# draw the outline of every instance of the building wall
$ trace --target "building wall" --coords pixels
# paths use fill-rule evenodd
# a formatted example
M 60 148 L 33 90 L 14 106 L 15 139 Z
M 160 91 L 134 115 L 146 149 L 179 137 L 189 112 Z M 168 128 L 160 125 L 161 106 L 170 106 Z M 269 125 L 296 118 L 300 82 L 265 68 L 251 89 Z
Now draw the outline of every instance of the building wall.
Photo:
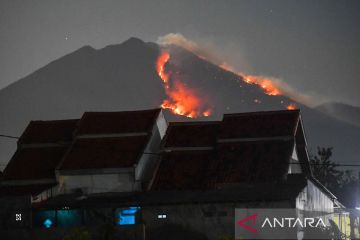
M 290 208 L 292 204 L 288 201 L 278 201 L 276 202 L 264 202 L 242 203 L 225 203 L 203 204 L 189 204 L 169 205 L 145 207 L 142 208 L 142 219 L 146 227 L 147 232 L 151 232 L 154 229 L 156 229 L 170 225 L 178 225 L 190 231 L 194 231 L 205 234 L 209 240 L 218 240 L 224 237 L 229 236 L 234 237 L 235 215 L 235 208 Z M 158 218 L 158 215 L 166 215 L 166 218 Z
M 334 210 L 334 205 L 333 200 L 315 185 L 312 181 L 308 180 L 307 181 L 307 186 L 304 188 L 302 192 L 300 192 L 296 200 L 296 206 L 298 209 L 305 210 L 309 212 L 319 212 L 332 213 Z
M 122 192 L 141 191 L 143 183 L 147 183 L 151 179 L 159 158 L 157 154 L 160 147 L 161 141 L 165 134 L 167 128 L 167 124 L 162 112 L 160 112 L 155 124 L 153 126 L 151 138 L 145 147 L 144 152 L 135 168 L 129 169 L 119 169 L 115 170 L 97 169 L 95 173 L 89 174 L 85 171 L 74 174 L 58 173 L 59 191 L 58 193 L 70 193 L 80 189 L 86 194 L 108 192 Z
M 294 149 L 292 155 L 291 159 L 290 157 L 290 162 L 289 167 L 288 174 L 297 174 L 302 173 L 301 167 L 298 156 L 296 150 L 296 144 L 294 144 Z
M 322 218 L 325 224 L 330 225 L 329 219 L 333 220 L 334 205 L 333 200 L 330 198 L 311 181 L 307 179 L 307 186 L 301 191 L 296 199 L 296 207 L 298 211 L 298 217 L 301 218 L 309 217 Z M 302 232 L 301 235 L 306 237 L 306 233 L 300 229 L 299 232 Z
M 4 197 L 0 198 L 0 206 L 1 204 L 0 213 L 0 229 L 4 230 L 9 229 L 13 229 L 26 228 L 31 226 L 31 203 L 30 196 L 25 196 L 21 197 Z M 2 239 L 1 236 L 0 234 L 0 239 Z
M 130 171 L 128 172 L 117 173 L 99 174 L 73 175 L 61 175 L 58 177 L 59 185 L 59 193 L 71 193 L 75 191 L 80 189 L 86 194 L 98 193 L 107 192 L 117 192 L 140 191 L 140 183 L 135 182 L 135 178 L 134 171 Z
M 153 127 L 151 139 L 150 139 L 138 164 L 136 167 L 135 174 L 136 180 L 142 182 L 146 182 L 150 181 L 153 176 L 156 166 L 159 160 L 159 153 L 161 141 L 165 134 L 167 128 L 167 124 L 161 111 L 156 123 Z

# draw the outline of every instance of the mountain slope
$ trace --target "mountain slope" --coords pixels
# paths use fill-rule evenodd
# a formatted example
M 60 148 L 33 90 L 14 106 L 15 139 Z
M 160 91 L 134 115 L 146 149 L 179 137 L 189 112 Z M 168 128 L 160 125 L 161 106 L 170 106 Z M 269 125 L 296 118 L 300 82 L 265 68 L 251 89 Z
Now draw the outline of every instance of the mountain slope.
M 87 46 L 58 59 L 0 91 L 0 133 L 5 134 L 19 136 L 30 120 L 37 120 L 79 118 L 84 111 L 114 111 L 143 109 L 158 107 L 167 96 L 163 84 L 156 71 L 155 63 L 161 51 L 157 45 L 152 43 L 146 43 L 136 38 L 132 38 L 122 44 L 110 46 L 97 50 Z M 173 76 L 172 80 L 180 80 L 186 86 L 192 89 L 200 97 L 201 101 L 212 107 L 213 113 L 207 120 L 219 119 L 223 113 L 281 109 L 286 109 L 286 104 L 294 102 L 285 96 L 268 96 L 258 86 L 245 83 L 242 78 L 215 65 L 179 47 L 171 46 L 168 50 L 172 53 L 169 63 L 165 67 Z M 360 144 L 357 140 L 360 135 L 360 128 L 342 122 L 318 111 L 296 103 L 302 109 L 307 136 L 311 146 L 335 146 L 335 158 L 340 161 L 347 162 L 356 160 L 359 154 Z M 12 139 L 0 139 L 0 163 L 6 165 L 15 149 L 16 144 Z M 167 120 L 183 120 L 185 118 L 173 115 L 167 112 Z
M 341 103 L 333 102 L 328 102 L 330 103 L 325 103 L 316 107 L 317 110 L 335 118 L 354 125 L 360 127 L 360 107 L 357 107 Z

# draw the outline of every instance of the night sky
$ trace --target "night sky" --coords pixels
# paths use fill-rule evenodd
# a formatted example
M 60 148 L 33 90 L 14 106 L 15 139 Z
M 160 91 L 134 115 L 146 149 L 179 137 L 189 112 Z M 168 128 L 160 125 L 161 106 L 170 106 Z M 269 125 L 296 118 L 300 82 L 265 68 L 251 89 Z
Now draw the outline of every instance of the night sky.
M 107 45 L 120 43 L 132 36 L 138 37 L 146 41 L 156 41 L 158 37 L 171 33 L 180 33 L 190 39 L 211 45 L 225 61 L 248 73 L 270 76 L 280 78 L 301 92 L 317 97 L 321 101 L 339 101 L 360 106 L 360 43 L 360 1 L 269 1 L 139 1 L 28 1 L 0 0 L 0 89 L 25 76 L 52 61 L 85 45 L 101 48 Z

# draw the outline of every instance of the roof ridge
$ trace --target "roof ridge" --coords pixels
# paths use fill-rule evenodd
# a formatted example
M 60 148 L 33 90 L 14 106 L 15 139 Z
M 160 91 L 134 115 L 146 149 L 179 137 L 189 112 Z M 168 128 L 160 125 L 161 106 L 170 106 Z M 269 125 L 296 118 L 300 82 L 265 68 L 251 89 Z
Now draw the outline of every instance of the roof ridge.
M 236 113 L 229 113 L 223 114 L 223 118 L 230 116 L 243 116 L 254 115 L 270 115 L 275 113 L 282 114 L 296 113 L 300 113 L 300 109 L 296 109 L 294 110 L 281 110 L 263 111 L 246 112 Z
M 222 121 L 217 121 L 213 120 L 215 121 L 193 121 L 183 122 L 179 121 L 173 122 L 169 122 L 169 126 L 173 126 L 186 125 L 204 125 L 217 124 L 221 124 Z

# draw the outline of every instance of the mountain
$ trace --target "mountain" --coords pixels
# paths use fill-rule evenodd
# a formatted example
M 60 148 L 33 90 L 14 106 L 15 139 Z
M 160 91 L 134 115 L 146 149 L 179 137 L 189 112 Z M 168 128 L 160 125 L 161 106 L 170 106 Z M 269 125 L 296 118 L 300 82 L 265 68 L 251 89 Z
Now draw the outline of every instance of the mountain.
M 317 110 L 335 118 L 354 125 L 360 127 L 360 107 L 352 106 L 347 104 L 335 102 L 330 102 L 322 104 L 316 107 Z
M 0 134 L 19 136 L 27 125 L 30 120 L 41 120 L 79 118 L 84 111 L 111 111 L 134 110 L 158 107 L 165 99 L 169 99 L 169 93 L 165 89 L 164 84 L 156 70 L 156 61 L 163 50 L 157 44 L 144 42 L 140 39 L 132 38 L 120 44 L 108 46 L 97 50 L 87 46 L 54 61 L 31 74 L 0 90 Z M 170 52 L 170 59 L 166 66 L 166 71 L 171 75 L 170 84 L 181 82 L 182 86 L 192 92 L 201 100 L 201 104 L 211 108 L 212 114 L 209 118 L 201 117 L 196 120 L 215 120 L 220 119 L 223 113 L 283 109 L 290 103 L 294 103 L 301 109 L 306 133 L 310 147 L 314 149 L 318 146 L 334 146 L 334 158 L 340 162 L 356 161 L 360 153 L 360 128 L 334 118 L 315 109 L 309 108 L 285 96 L 268 96 L 261 88 L 256 85 L 245 83 L 242 78 L 211 63 L 180 47 L 170 46 L 166 50 Z M 0 161 L 3 166 L 8 162 L 16 147 L 16 143 L 11 139 L 0 138 Z M 172 114 L 168 111 L 165 115 L 169 121 L 192 120 Z M 190 98 L 187 94 L 184 98 Z

